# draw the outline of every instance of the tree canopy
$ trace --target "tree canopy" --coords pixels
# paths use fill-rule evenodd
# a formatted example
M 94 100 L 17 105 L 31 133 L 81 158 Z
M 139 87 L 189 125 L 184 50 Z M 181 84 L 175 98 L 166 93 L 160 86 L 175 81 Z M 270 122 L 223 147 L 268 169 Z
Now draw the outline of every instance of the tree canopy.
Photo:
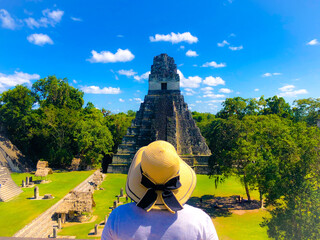
M 83 108 L 83 92 L 69 85 L 67 79 L 60 79 L 55 76 L 50 76 L 34 82 L 30 91 L 26 86 L 17 85 L 14 89 L 6 91 L 1 94 L 0 119 L 2 125 L 6 127 L 9 137 L 19 148 L 26 155 L 35 163 L 40 159 L 44 159 L 49 161 L 50 166 L 58 168 L 66 168 L 70 166 L 71 162 L 74 157 L 80 157 L 89 166 L 99 167 L 104 158 L 111 155 L 116 151 L 119 144 L 127 129 L 135 115 L 133 111 L 126 113 L 113 114 L 109 111 L 96 109 L 94 105 L 90 102 Z

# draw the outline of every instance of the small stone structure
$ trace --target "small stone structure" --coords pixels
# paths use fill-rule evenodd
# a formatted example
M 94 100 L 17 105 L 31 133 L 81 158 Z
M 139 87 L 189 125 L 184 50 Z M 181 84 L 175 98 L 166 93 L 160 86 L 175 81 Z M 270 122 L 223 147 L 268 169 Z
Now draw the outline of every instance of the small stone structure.
M 43 197 L 43 199 L 53 199 L 53 198 L 52 194 L 45 194 Z
M 88 220 L 91 216 L 93 208 L 95 204 L 93 197 L 93 193 L 90 191 L 85 192 L 81 192 L 71 191 L 69 196 L 64 199 L 63 203 L 59 206 L 55 212 L 56 213 L 58 218 L 61 218 L 62 223 L 65 223 L 66 221 L 79 222 L 84 222 Z
M 37 164 L 37 169 L 35 173 L 35 176 L 43 178 L 41 177 L 47 177 L 48 174 L 52 174 L 53 173 L 52 169 L 47 166 L 49 166 L 47 161 L 41 161 L 39 160 Z
M 34 199 L 39 199 L 39 188 L 37 185 L 34 189 Z
M 81 163 L 81 159 L 79 158 L 73 158 L 72 161 L 70 168 L 71 171 L 79 171 L 81 167 L 80 165 Z
M 134 119 L 126 134 L 118 148 L 117 154 L 114 155 L 112 163 L 108 168 L 108 172 L 119 173 L 126 173 L 135 154 L 138 149 L 156 140 L 164 140 L 170 142 L 176 149 L 180 157 L 192 167 L 198 173 L 206 174 L 208 167 L 208 159 L 211 153 L 199 129 L 196 125 L 180 91 L 180 80 L 174 59 L 166 54 L 162 54 L 154 58 L 149 77 L 149 90 Z

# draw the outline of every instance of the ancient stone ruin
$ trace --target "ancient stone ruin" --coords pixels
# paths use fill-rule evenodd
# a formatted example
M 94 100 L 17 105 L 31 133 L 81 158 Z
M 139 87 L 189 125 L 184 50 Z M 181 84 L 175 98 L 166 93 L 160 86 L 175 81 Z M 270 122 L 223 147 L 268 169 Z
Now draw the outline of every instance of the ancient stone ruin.
M 37 169 L 35 173 L 35 176 L 38 177 L 47 177 L 48 174 L 52 174 L 53 173 L 52 169 L 47 166 L 49 166 L 47 161 L 41 161 L 39 160 L 37 164 Z
M 138 149 L 156 140 L 164 140 L 170 142 L 176 149 L 181 158 L 194 168 L 197 173 L 207 173 L 208 158 L 211 153 L 199 129 L 196 125 L 180 91 L 180 80 L 174 59 L 166 54 L 162 54 L 154 58 L 149 77 L 149 90 L 134 119 L 126 134 L 118 148 L 117 154 L 113 158 L 112 164 L 109 165 L 108 172 L 119 173 L 126 173 L 135 154 Z
M 69 195 L 65 198 L 61 205 L 60 204 L 56 211 L 57 217 L 57 218 L 61 218 L 62 223 L 65 223 L 66 221 L 79 222 L 84 222 L 88 220 L 92 215 L 93 207 L 95 207 L 95 203 L 93 197 L 93 193 L 92 191 L 80 192 L 75 191 L 71 191 Z
M 79 158 L 73 158 L 72 161 L 70 168 L 71 171 L 79 171 L 81 168 L 80 163 L 81 165 L 81 159 Z
M 19 194 L 23 192 L 15 183 L 12 179 L 9 170 L 5 167 L 1 167 L 1 164 L 0 166 L 0 202 L 6 202 L 10 200 L 14 197 L 19 195 Z

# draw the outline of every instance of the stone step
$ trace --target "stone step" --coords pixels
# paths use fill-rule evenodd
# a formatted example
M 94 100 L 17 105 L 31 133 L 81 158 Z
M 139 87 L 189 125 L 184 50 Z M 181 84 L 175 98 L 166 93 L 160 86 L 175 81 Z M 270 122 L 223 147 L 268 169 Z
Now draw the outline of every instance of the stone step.
M 23 190 L 17 189 L 16 189 L 8 191 L 7 189 L 4 189 L 4 191 L 1 190 L 0 197 L 3 202 L 5 202 L 18 195 L 23 192 L 21 191 Z
M 10 172 L 5 168 L 1 168 L 2 174 L 0 180 L 1 185 L 0 192 L 0 201 L 1 201 L 5 202 L 10 200 L 14 197 L 18 195 L 23 192 L 15 183 L 12 179 L 10 175 Z

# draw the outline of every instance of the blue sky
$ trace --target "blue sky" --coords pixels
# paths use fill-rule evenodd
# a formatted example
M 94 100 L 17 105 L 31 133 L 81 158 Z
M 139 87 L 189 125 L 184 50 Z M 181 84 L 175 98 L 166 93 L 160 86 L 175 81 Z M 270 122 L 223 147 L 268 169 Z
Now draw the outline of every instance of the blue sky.
M 120 0 L 98 1 L 70 0 L 66 1 L 36 0 L 0 0 L 0 92 L 21 84 L 29 86 L 38 79 L 52 74 L 60 78 L 68 78 L 70 84 L 85 91 L 85 101 L 92 101 L 98 109 L 103 107 L 114 112 L 138 109 L 148 90 L 148 73 L 155 55 L 166 53 L 175 59 L 181 78 L 181 90 L 191 110 L 216 113 L 221 107 L 221 103 L 225 98 L 239 96 L 246 98 L 252 98 L 261 96 L 270 97 L 275 95 L 282 96 L 291 104 L 297 98 L 320 97 L 320 16 L 320 1 L 277 0 L 215 0 L 183 1 L 151 0 L 140 1 Z

